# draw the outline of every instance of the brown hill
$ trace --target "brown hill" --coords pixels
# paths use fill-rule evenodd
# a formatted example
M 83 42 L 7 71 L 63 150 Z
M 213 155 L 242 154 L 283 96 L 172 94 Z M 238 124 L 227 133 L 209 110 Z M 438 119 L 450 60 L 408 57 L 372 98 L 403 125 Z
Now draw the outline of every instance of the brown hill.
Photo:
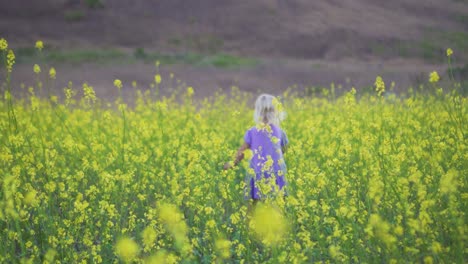
M 354 88 L 371 91 L 376 75 L 381 75 L 387 83 L 395 80 L 397 92 L 426 82 L 429 71 L 438 70 L 443 80 L 447 80 L 445 61 L 445 48 L 453 47 L 455 63 L 466 73 L 468 54 L 468 0 L 343 0 L 257 0 L 253 1 L 239 0 L 58 0 L 0 0 L 0 37 L 6 38 L 18 52 L 18 64 L 14 72 L 12 82 L 15 90 L 20 91 L 20 84 L 33 85 L 36 79 L 32 72 L 32 63 L 45 63 L 35 56 L 26 61 L 20 58 L 31 56 L 33 43 L 39 38 L 57 51 L 49 65 L 58 66 L 56 85 L 57 94 L 62 94 L 62 87 L 66 86 L 69 80 L 78 85 L 85 81 L 94 86 L 98 95 L 113 98 L 118 94 L 111 84 L 116 77 L 124 81 L 124 93 L 132 90 L 129 84 L 134 80 L 146 88 L 154 78 L 154 56 L 144 61 L 132 59 L 134 54 L 170 54 L 178 56 L 174 65 L 165 64 L 160 70 L 166 76 L 173 72 L 183 81 L 194 87 L 197 96 L 205 96 L 220 88 L 226 91 L 234 85 L 245 91 L 278 93 L 292 86 L 308 91 L 334 83 L 343 84 L 342 92 Z M 255 66 L 236 68 L 204 67 L 189 61 L 191 54 L 213 54 L 218 55 L 223 53 L 255 58 L 260 63 Z M 173 88 L 164 83 L 162 92 L 168 94 Z M 104 57 L 105 64 L 94 62 L 95 57 Z M 82 61 L 78 65 L 67 63 L 69 59 Z M 115 56 L 123 56 L 127 60 L 115 61 Z
M 194 1 L 178 0 L 138 1 L 116 0 L 85 0 L 45 0 L 41 1 L 19 0 L 0 0 L 0 32 L 6 38 L 19 45 L 41 38 L 58 46 L 116 46 L 174 52 L 194 51 L 207 53 L 220 51 L 253 56 L 336 59 L 347 57 L 362 57 L 429 56 L 431 52 L 441 52 L 445 46 L 468 49 L 468 1 L 386 0 L 321 1 L 299 0 L 260 0 L 250 1 L 228 0 L 200 0 Z M 103 7 L 91 7 L 96 2 L 101 2 Z

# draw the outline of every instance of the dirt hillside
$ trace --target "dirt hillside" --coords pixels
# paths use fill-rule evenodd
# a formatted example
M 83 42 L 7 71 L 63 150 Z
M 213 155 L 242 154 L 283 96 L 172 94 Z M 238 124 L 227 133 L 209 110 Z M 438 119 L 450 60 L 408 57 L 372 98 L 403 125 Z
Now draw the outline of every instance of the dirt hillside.
M 169 66 L 166 71 L 179 70 L 188 83 L 194 83 L 210 91 L 237 83 L 242 89 L 251 90 L 261 87 L 280 87 L 275 89 L 283 90 L 288 86 L 299 83 L 304 86 L 317 84 L 324 85 L 332 80 L 343 81 L 353 75 L 357 85 L 370 85 L 374 74 L 379 72 L 406 85 L 411 83 L 426 70 L 434 68 L 433 64 L 440 64 L 446 47 L 454 47 L 460 60 L 467 57 L 468 44 L 468 2 L 464 0 L 393 0 L 314 1 L 306 0 L 263 0 L 249 1 L 227 0 L 199 0 L 195 1 L 177 0 L 100 0 L 45 0 L 41 1 L 19 0 L 14 1 L 0 0 L 0 37 L 7 38 L 13 47 L 30 46 L 39 38 L 52 46 L 65 49 L 84 48 L 117 48 L 132 51 L 138 48 L 165 53 L 183 53 L 194 52 L 204 54 L 226 53 L 263 59 L 263 63 L 255 68 L 236 70 L 202 69 L 189 66 Z M 72 79 L 88 78 L 89 82 L 110 83 L 116 72 L 127 73 L 129 81 L 136 79 L 146 82 L 153 76 L 141 77 L 139 72 L 152 72 L 152 67 L 147 65 L 122 65 L 110 72 L 109 67 L 92 65 L 84 67 L 96 69 L 91 74 L 69 72 L 65 69 L 77 67 L 63 67 L 63 74 Z M 27 81 L 31 65 L 20 65 L 16 77 Z
M 217 50 L 260 56 L 282 56 L 300 58 L 314 58 L 337 59 L 350 56 L 375 55 L 374 47 L 384 44 L 391 46 L 398 42 L 411 43 L 425 37 L 432 32 L 446 32 L 467 31 L 468 1 L 386 0 L 322 1 L 298 0 L 264 0 L 248 1 L 226 0 L 201 0 L 195 1 L 177 0 L 137 1 L 117 0 L 101 0 L 102 7 L 90 7 L 86 3 L 91 1 L 67 0 L 45 0 L 41 1 L 19 0 L 14 1 L 0 0 L 0 32 L 12 41 L 20 44 L 33 41 L 39 36 L 55 44 L 71 46 L 84 45 L 139 47 L 164 50 L 182 50 L 193 49 L 207 52 Z M 77 13 L 76 18 L 72 18 L 73 12 Z

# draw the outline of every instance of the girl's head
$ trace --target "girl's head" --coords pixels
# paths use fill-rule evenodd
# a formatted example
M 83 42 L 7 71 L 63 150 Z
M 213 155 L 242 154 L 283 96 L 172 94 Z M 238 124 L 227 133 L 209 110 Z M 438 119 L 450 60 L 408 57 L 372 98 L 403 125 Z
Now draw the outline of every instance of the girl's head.
M 255 103 L 254 120 L 257 124 L 262 123 L 273 124 L 279 126 L 280 122 L 284 119 L 284 113 L 282 110 L 281 104 L 276 97 L 268 94 L 261 94 L 257 99 Z

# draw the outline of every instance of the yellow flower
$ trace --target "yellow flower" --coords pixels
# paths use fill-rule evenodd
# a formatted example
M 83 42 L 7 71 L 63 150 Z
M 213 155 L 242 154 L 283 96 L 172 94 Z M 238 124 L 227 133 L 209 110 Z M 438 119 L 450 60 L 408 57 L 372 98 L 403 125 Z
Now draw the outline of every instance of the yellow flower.
M 378 92 L 378 96 L 382 96 L 381 95 L 385 90 L 385 84 L 382 78 L 383 77 L 377 76 L 376 79 L 375 83 L 377 94 Z
M 277 210 L 273 207 L 261 204 L 257 207 L 255 211 L 251 222 L 250 223 L 250 227 L 257 236 L 264 244 L 269 245 L 273 245 L 278 243 L 285 237 L 288 228 L 287 223 L 283 215 Z
M 449 57 L 453 54 L 453 50 L 451 48 L 447 48 L 446 52 L 447 56 L 448 57 Z
M 216 222 L 212 219 L 210 220 L 206 223 L 206 226 L 211 229 L 214 229 L 216 226 Z
M 442 194 L 446 194 L 455 192 L 457 189 L 457 183 L 458 171 L 454 169 L 450 169 L 449 171 L 440 178 L 440 191 Z
M 126 238 L 123 238 L 119 239 L 115 246 L 115 253 L 125 262 L 130 262 L 135 259 L 138 254 L 139 250 L 139 248 L 136 242 L 135 242 L 130 238 L 124 237 Z
M 271 137 L 271 142 L 275 144 L 279 143 L 280 139 L 274 136 Z
M 41 69 L 39 65 L 38 64 L 34 64 L 33 69 L 34 73 L 39 74 L 41 71 Z
M 146 249 L 146 248 L 150 249 L 152 245 L 156 239 L 157 235 L 156 231 L 151 226 L 147 226 L 142 233 L 143 241 L 143 242 L 145 246 L 145 251 Z
M 432 264 L 433 262 L 433 258 L 430 256 L 426 256 L 423 261 L 424 263 L 425 264 Z
M 160 75 L 158 74 L 157 73 L 154 77 L 155 81 L 156 84 L 160 84 L 162 80 Z
M 429 80 L 432 83 L 436 83 L 438 82 L 440 78 L 437 72 L 435 71 L 434 71 L 430 73 Z
M 254 154 L 252 150 L 250 149 L 246 149 L 245 151 L 244 149 L 243 155 L 244 153 L 244 158 L 247 160 L 251 160 Z
M 219 239 L 215 241 L 215 247 L 217 251 L 221 258 L 226 259 L 230 257 L 230 251 L 231 243 L 229 240 L 223 239 Z
M 160 250 L 155 254 L 150 256 L 144 260 L 144 263 L 147 264 L 166 264 L 171 263 L 168 261 L 169 255 L 165 250 Z
M 269 156 L 268 154 L 267 159 L 263 164 L 262 171 L 270 171 L 273 166 L 274 162 L 270 154 Z
M 1 38 L 0 41 L 0 51 L 7 50 L 8 46 L 8 42 L 3 38 Z
M 438 242 L 433 242 L 431 246 L 431 249 L 433 253 L 437 254 L 441 252 L 442 252 L 442 247 L 440 243 Z
M 214 210 L 210 207 L 208 206 L 204 208 L 204 210 L 206 214 L 210 214 L 214 212 Z
M 39 202 L 36 197 L 37 193 L 35 190 L 31 190 L 33 191 L 28 192 L 24 198 L 24 202 L 25 204 L 33 207 L 37 206 Z
M 329 252 L 331 257 L 336 260 L 339 260 L 342 256 L 342 254 L 340 250 L 340 247 L 335 245 L 331 245 L 329 248 Z
M 77 92 L 70 88 L 64 88 L 65 98 L 66 98 L 65 103 L 65 105 L 68 105 L 72 103 L 72 98 L 76 93 Z
M 43 47 L 43 42 L 41 40 L 37 40 L 39 41 L 36 41 L 35 46 L 35 48 L 39 50 L 40 51 L 42 50 L 44 46 Z
M 50 78 L 52 79 L 56 79 L 56 71 L 54 67 L 52 67 L 51 69 L 50 67 L 49 74 Z
M 183 251 L 187 249 L 188 245 L 188 240 L 187 236 L 188 228 L 184 220 L 184 216 L 178 209 L 175 205 L 163 203 L 160 206 L 159 216 L 160 220 L 164 223 L 168 231 L 172 234 L 175 239 L 175 243 L 177 247 Z
M 48 250 L 45 255 L 44 258 L 44 263 L 53 263 L 56 255 L 57 255 L 57 251 L 53 249 L 48 249 Z
M 277 113 L 279 113 L 283 112 L 283 107 L 280 101 L 275 97 L 274 99 L 273 97 L 272 103 Z
M 187 88 L 187 92 L 188 96 L 192 96 L 194 93 L 194 91 L 193 86 L 192 88 L 191 86 Z
M 122 83 L 121 80 L 117 79 L 115 79 L 113 84 L 115 84 L 113 85 L 119 89 L 123 88 L 122 87 Z
M 12 71 L 12 69 L 15 62 L 15 55 L 13 51 L 13 50 L 10 49 L 8 52 L 7 57 L 7 70 L 10 74 Z
M 396 226 L 394 229 L 394 233 L 399 236 L 403 235 L 404 231 L 404 229 L 400 226 Z
M 238 212 L 234 213 L 230 216 L 230 218 L 233 225 L 234 223 L 234 225 L 238 223 L 240 220 L 240 216 Z
M 366 232 L 367 232 L 372 236 L 374 236 L 383 242 L 387 247 L 391 247 L 397 242 L 396 238 L 392 235 L 389 233 L 391 227 L 390 224 L 383 219 L 377 214 L 372 214 L 369 219 L 369 223 L 367 229 L 366 227 Z
M 90 86 L 86 83 L 83 83 L 83 93 L 85 101 L 89 106 L 90 103 L 94 103 L 97 99 L 95 92 L 92 86 Z

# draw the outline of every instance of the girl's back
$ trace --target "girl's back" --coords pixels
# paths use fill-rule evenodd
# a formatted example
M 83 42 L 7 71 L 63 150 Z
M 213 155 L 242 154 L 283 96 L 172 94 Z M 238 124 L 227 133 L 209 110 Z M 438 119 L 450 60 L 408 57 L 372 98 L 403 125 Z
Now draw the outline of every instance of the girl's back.
M 245 134 L 244 139 L 249 146 L 253 153 L 250 163 L 250 167 L 254 170 L 255 173 L 265 172 L 276 173 L 281 170 L 285 171 L 285 165 L 283 157 L 283 150 L 288 142 L 286 135 L 278 126 L 271 124 L 266 125 L 258 125 L 249 129 Z
M 264 199 L 279 190 L 286 194 L 284 188 L 286 185 L 285 173 L 286 175 L 286 165 L 283 158 L 283 154 L 288 143 L 286 135 L 281 129 L 279 125 L 282 118 L 281 104 L 273 95 L 263 94 L 257 98 L 255 105 L 254 120 L 257 125 L 247 130 L 244 136 L 244 143 L 239 149 L 233 164 L 234 165 L 238 164 L 244 157 L 244 151 L 250 149 L 253 154 L 250 161 L 250 168 L 247 172 L 246 181 L 245 198 L 256 200 Z M 267 184 L 271 186 L 271 191 L 263 194 L 260 187 L 261 184 Z M 232 167 L 232 164 L 229 162 L 224 165 L 225 169 Z

